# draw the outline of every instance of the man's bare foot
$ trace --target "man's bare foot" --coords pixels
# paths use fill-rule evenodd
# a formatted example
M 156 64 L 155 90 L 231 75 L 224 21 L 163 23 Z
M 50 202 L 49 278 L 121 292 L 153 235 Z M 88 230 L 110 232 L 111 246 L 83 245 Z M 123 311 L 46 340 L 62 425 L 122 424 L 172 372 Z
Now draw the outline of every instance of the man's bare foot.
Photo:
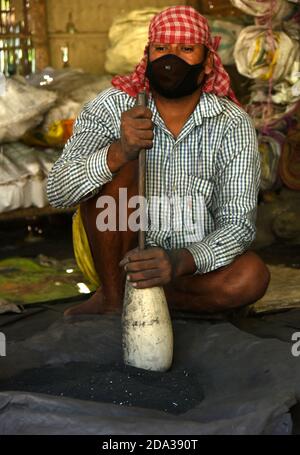
M 72 307 L 68 309 L 64 312 L 64 316 L 75 316 L 91 314 L 99 314 L 116 313 L 120 313 L 120 309 L 118 305 L 113 305 L 113 302 L 107 303 L 101 288 L 98 288 L 94 294 L 86 301 L 81 304 Z

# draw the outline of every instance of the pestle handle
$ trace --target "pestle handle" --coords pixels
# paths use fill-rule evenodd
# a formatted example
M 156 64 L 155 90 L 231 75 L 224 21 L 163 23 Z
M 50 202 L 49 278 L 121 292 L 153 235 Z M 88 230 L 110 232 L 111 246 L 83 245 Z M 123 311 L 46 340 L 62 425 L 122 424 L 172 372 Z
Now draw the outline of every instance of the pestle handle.
M 146 150 L 141 148 L 139 155 L 138 185 L 139 195 L 143 199 L 141 200 L 145 201 L 145 186 L 146 180 L 145 176 L 146 166 Z M 140 219 L 141 225 L 141 229 L 139 230 L 138 237 L 138 244 L 140 251 L 145 249 L 145 231 L 142 227 L 144 224 Z M 136 106 L 142 106 L 146 107 L 147 103 L 146 93 L 147 92 L 143 91 L 137 94 L 136 101 Z M 146 220 L 146 214 L 147 216 L 145 204 L 142 203 L 141 208 L 142 217 Z

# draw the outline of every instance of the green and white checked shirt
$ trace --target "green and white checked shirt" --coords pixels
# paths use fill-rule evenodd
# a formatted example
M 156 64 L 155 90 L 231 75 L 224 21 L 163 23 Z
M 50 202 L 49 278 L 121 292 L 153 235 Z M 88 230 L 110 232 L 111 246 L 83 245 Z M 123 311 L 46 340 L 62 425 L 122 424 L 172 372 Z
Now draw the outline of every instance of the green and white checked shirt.
M 257 202 L 260 179 L 260 163 L 256 132 L 249 117 L 242 109 L 226 98 L 220 98 L 213 94 L 203 94 L 195 110 L 188 120 L 176 140 L 167 129 L 156 108 L 153 98 L 149 98 L 148 106 L 153 113 L 154 131 L 154 144 L 152 149 L 147 151 L 146 195 L 149 202 L 149 228 L 145 239 L 149 246 L 159 246 L 165 249 L 187 248 L 193 256 L 197 267 L 197 273 L 207 273 L 230 263 L 248 248 L 254 239 Z M 114 177 L 107 164 L 107 155 L 110 144 L 120 138 L 120 114 L 135 105 L 135 99 L 117 89 L 111 88 L 103 92 L 95 99 L 86 105 L 76 121 L 73 135 L 66 145 L 61 156 L 55 164 L 49 176 L 47 192 L 50 203 L 56 207 L 74 206 L 91 194 L 96 194 L 100 188 Z M 156 201 L 160 195 L 172 202 L 167 206 Z

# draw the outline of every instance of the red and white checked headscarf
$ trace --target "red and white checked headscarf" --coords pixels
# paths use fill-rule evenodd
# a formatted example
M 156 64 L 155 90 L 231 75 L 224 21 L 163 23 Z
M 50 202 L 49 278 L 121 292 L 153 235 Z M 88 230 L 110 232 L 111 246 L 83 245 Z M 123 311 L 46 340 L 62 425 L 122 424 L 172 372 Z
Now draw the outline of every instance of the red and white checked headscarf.
M 222 37 L 216 37 L 212 39 L 207 19 L 199 13 L 194 8 L 187 6 L 175 6 L 167 9 L 158 14 L 151 20 L 149 28 L 149 37 L 148 44 L 145 49 L 144 56 L 133 73 L 127 76 L 117 76 L 113 78 L 112 85 L 134 97 L 141 91 L 145 89 L 149 94 L 149 82 L 145 75 L 147 64 L 147 56 L 150 43 L 169 44 L 203 44 L 209 49 L 213 56 L 213 68 L 211 73 L 206 76 L 202 92 L 213 93 L 220 97 L 226 96 L 239 105 L 239 103 L 230 85 L 230 77 L 224 68 L 217 51 Z

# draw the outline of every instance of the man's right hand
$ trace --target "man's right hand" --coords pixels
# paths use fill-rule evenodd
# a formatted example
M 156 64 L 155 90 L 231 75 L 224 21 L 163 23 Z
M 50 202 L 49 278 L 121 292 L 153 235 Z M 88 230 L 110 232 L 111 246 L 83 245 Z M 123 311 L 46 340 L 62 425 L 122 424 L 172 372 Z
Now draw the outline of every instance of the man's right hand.
M 153 130 L 154 128 L 152 120 L 152 113 L 150 109 L 145 107 L 137 106 L 123 113 L 121 117 L 121 136 L 120 140 L 112 144 L 108 153 L 108 165 L 111 171 L 112 172 L 116 172 L 123 166 L 130 161 L 137 159 L 141 149 L 151 149 L 153 146 Z

